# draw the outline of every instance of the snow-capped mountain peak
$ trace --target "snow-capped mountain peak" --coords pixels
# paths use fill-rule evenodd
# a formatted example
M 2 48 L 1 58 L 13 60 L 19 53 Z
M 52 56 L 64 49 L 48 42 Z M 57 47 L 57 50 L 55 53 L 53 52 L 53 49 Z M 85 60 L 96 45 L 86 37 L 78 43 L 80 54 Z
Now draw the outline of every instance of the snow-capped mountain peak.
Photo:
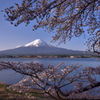
M 39 39 L 35 39 L 37 40 L 31 42 L 27 44 L 22 46 L 18 46 L 17 48 L 5 50 L 4 51 L 0 51 L 0 55 L 73 55 L 71 54 L 82 55 L 83 53 L 83 51 L 77 51 L 71 50 L 60 48 L 58 48 L 48 44 L 45 42 Z M 87 54 L 91 55 L 88 53 L 87 53 Z
M 43 46 L 47 46 L 49 45 L 45 42 L 39 39 L 37 39 L 25 45 L 24 46 L 24 47 L 33 46 L 38 47 Z

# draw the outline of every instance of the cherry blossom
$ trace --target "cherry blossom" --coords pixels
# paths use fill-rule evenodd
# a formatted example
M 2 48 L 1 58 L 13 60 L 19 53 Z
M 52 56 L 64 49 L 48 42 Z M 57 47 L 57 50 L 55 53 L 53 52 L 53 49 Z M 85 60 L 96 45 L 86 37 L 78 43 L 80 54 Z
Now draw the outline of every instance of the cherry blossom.
M 27 77 L 23 79 L 19 82 L 16 84 L 12 85 L 8 87 L 9 90 L 13 90 L 21 93 L 25 93 L 29 94 L 33 86 L 36 86 L 44 91 L 44 93 L 52 97 L 52 98 L 64 100 L 62 99 L 75 99 L 79 98 L 81 99 L 85 98 L 85 99 L 95 98 L 99 97 L 100 91 L 97 92 L 97 89 L 94 88 L 97 88 L 99 85 L 100 87 L 100 82 L 96 80 L 97 79 L 93 76 L 100 73 L 97 72 L 100 67 L 93 68 L 91 67 L 87 67 L 82 70 L 82 72 L 78 72 L 78 68 L 79 68 L 82 66 L 77 64 L 76 65 L 72 65 L 66 66 L 63 65 L 63 62 L 56 66 L 49 65 L 47 66 L 43 66 L 43 64 L 36 63 L 32 62 L 28 63 L 18 62 L 11 62 L 13 61 L 8 62 L 4 61 L 0 61 L 0 67 L 1 69 L 10 68 L 17 72 L 22 74 L 27 75 Z M 89 93 L 94 92 L 92 91 L 96 91 L 98 96 L 96 97 Z M 71 85 L 74 87 L 70 90 L 69 90 L 66 88 L 70 86 Z M 87 92 L 87 96 L 85 97 L 84 96 L 84 92 Z M 66 92 L 64 91 L 63 90 L 64 87 L 66 90 Z M 69 74 L 74 73 L 71 75 Z M 33 97 L 31 96 L 30 96 L 31 98 Z M 77 75 L 76 73 L 77 71 Z

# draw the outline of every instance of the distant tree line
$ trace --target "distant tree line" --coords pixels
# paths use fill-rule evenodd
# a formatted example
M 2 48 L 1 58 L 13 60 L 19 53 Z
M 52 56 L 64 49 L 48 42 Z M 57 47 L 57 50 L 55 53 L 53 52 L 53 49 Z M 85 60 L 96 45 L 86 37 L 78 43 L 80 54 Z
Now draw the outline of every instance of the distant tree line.
M 92 57 L 96 58 L 100 58 L 100 56 L 98 55 L 3 55 L 5 56 L 0 56 L 0 58 L 70 58 L 72 56 L 75 58 L 92 58 Z

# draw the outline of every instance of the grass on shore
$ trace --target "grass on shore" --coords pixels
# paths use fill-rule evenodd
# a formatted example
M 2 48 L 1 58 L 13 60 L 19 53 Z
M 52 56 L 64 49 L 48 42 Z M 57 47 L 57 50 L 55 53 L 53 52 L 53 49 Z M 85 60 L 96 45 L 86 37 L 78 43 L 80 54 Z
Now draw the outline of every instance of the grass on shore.
M 0 82 L 0 100 L 42 100 L 40 99 L 45 100 L 54 100 L 50 97 L 45 97 L 43 93 L 42 94 L 42 90 L 38 89 L 32 89 L 31 95 L 32 93 L 34 97 L 34 99 L 29 99 L 25 94 L 16 92 L 14 91 L 10 91 L 6 88 L 10 85 L 8 85 L 4 83 Z

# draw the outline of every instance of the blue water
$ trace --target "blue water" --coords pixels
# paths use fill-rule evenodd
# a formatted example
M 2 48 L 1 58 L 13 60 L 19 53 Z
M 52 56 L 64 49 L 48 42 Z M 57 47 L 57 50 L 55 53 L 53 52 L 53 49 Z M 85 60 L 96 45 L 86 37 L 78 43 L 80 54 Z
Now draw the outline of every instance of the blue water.
M 36 62 L 37 62 L 46 66 L 49 65 L 54 65 L 55 66 L 62 62 L 64 62 L 64 64 L 62 65 L 68 66 L 69 65 L 78 63 L 78 64 L 83 66 L 80 67 L 80 71 L 81 70 L 86 67 L 95 67 L 99 65 L 100 65 L 100 61 L 96 61 L 98 60 L 95 58 L 43 58 L 39 59 L 31 58 L 1 58 L 0 60 L 5 61 L 10 61 L 19 62 L 17 61 L 26 62 L 33 62 L 31 61 Z M 22 74 L 17 73 L 14 71 L 10 69 L 8 69 L 0 71 L 0 81 L 4 82 L 8 84 L 14 84 L 18 82 L 26 76 L 24 75 L 20 75 Z

